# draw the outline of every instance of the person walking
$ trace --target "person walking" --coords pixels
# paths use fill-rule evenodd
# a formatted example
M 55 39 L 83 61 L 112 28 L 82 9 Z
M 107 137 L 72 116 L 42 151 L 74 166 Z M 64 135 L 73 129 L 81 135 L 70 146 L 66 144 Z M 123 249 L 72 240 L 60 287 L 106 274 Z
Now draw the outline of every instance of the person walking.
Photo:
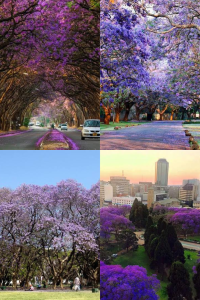
M 79 277 L 76 277 L 74 281 L 74 287 L 73 287 L 75 291 L 80 291 L 80 281 Z

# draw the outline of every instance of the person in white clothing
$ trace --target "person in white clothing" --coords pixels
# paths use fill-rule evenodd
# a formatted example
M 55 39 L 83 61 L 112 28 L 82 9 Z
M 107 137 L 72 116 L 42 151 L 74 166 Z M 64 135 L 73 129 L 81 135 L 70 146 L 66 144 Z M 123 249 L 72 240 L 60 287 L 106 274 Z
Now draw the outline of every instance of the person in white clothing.
M 80 280 L 77 276 L 74 281 L 74 284 L 73 289 L 76 291 L 80 291 Z

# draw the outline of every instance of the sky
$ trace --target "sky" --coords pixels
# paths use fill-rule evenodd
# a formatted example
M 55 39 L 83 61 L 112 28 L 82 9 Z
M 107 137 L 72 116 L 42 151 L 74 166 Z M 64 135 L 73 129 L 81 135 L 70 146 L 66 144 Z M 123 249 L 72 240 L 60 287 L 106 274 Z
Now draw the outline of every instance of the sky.
M 122 169 L 124 172 L 124 176 L 129 179 L 131 183 L 137 183 L 140 181 L 149 181 L 155 183 L 155 162 L 161 158 L 165 158 L 169 163 L 169 177 L 168 185 L 178 185 L 182 184 L 182 179 L 200 179 L 200 151 L 176 150 L 121 150 L 123 151 L 118 150 L 110 151 L 105 150 L 101 152 L 100 175 L 100 179 L 107 181 L 110 179 L 110 176 L 122 176 Z
M 22 184 L 34 184 L 39 185 L 52 184 L 54 185 L 62 180 L 73 179 L 84 185 L 84 187 L 89 188 L 94 184 L 98 182 L 100 178 L 100 153 L 96 150 L 66 151 L 29 151 L 25 150 L 15 151 L 2 151 L 0 153 L 0 188 L 6 187 L 14 189 Z

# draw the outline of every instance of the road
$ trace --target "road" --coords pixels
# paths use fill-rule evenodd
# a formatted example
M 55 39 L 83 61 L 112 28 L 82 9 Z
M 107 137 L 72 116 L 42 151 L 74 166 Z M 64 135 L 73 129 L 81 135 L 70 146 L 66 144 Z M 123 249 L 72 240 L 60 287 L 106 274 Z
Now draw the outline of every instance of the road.
M 7 137 L 1 136 L 0 139 L 0 150 L 35 150 L 35 145 L 39 138 L 41 138 L 47 131 L 47 129 L 34 129 L 34 130 L 19 134 L 20 135 L 15 135 L 5 136 Z
M 62 131 L 65 135 L 71 139 L 76 143 L 80 150 L 100 150 L 100 140 L 99 138 L 89 139 L 81 140 L 81 132 L 79 130 L 75 129 L 70 129 L 70 128 L 66 131 Z
M 179 240 L 181 243 L 184 249 L 192 249 L 198 251 L 200 251 L 200 244 L 188 242 L 180 240 Z M 140 245 L 144 245 L 144 240 L 139 238 L 141 237 L 139 236 L 144 235 L 144 231 L 137 231 L 139 232 L 135 232 L 136 235 L 139 240 L 138 239 L 138 244 Z
M 198 251 L 200 251 L 200 244 L 193 243 L 189 242 L 183 241 L 180 240 L 181 243 L 185 249 L 192 249 Z
M 37 128 L 33 128 L 33 130 L 17 135 L 12 135 L 3 137 L 0 137 L 0 150 L 35 150 L 35 145 L 38 140 L 39 139 L 49 130 L 47 129 Z M 81 140 L 80 133 L 78 130 L 74 129 L 68 129 L 68 131 L 67 132 L 63 131 L 62 132 L 71 139 L 77 144 L 80 150 L 99 150 L 100 148 L 100 140 L 98 139 L 96 140 L 92 139 L 87 139 L 83 141 Z
M 189 146 L 188 137 L 185 136 L 184 129 L 182 126 L 182 121 L 154 121 L 147 124 L 137 126 L 109 132 L 105 131 L 101 137 L 101 150 L 151 150 L 184 150 L 190 150 Z

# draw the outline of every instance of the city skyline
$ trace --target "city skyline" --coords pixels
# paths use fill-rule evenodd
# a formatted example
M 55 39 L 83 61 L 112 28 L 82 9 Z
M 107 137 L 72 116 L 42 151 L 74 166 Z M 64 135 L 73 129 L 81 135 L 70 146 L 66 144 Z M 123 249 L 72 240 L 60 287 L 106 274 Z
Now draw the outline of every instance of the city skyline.
M 105 150 L 101 155 L 100 178 L 102 180 L 109 181 L 111 176 L 122 176 L 122 171 L 124 171 L 124 176 L 129 179 L 131 183 L 139 183 L 139 181 L 147 181 L 155 183 L 155 163 L 160 159 L 166 159 L 169 163 L 169 176 L 168 185 L 182 185 L 182 181 L 185 179 L 190 179 L 194 178 L 199 179 L 200 175 L 198 164 L 199 157 L 198 152 L 193 152 L 192 156 L 188 157 L 187 151 L 183 151 L 163 150 L 159 151 L 151 150 L 134 150 L 130 151 L 130 150 L 125 151 L 119 150 L 113 151 Z

